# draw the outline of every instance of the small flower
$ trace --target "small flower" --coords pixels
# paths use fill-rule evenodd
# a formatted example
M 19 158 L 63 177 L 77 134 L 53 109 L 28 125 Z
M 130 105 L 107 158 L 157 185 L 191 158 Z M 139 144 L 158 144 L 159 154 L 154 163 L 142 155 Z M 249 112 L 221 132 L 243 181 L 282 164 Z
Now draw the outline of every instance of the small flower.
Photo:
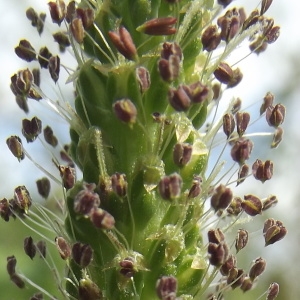
M 176 33 L 176 28 L 172 26 L 178 21 L 175 17 L 163 17 L 161 18 L 157 18 L 150 20 L 139 26 L 136 30 L 143 33 L 150 35 L 171 35 L 175 33 Z
M 221 36 L 219 32 L 218 31 L 218 27 L 215 25 L 209 25 L 202 34 L 201 38 L 202 46 L 203 44 L 203 49 L 209 52 L 215 50 L 219 45 L 221 41 Z

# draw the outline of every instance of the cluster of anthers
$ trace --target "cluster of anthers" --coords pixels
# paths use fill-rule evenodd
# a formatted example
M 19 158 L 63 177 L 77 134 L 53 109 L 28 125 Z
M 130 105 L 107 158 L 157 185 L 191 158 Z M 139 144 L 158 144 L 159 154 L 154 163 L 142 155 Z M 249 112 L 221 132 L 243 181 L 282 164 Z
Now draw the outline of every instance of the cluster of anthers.
M 53 160 L 58 170 L 58 176 L 53 175 L 35 162 L 47 175 L 36 182 L 39 194 L 45 199 L 49 198 L 51 180 L 62 187 L 65 203 L 59 203 L 63 212 L 61 220 L 52 212 L 35 203 L 38 213 L 30 209 L 33 201 L 25 185 L 15 188 L 13 199 L 0 199 L 0 215 L 6 221 L 17 219 L 26 224 L 34 223 L 52 230 L 57 234 L 54 242 L 42 234 L 43 240 L 35 243 L 30 235 L 24 242 L 25 253 L 32 259 L 38 254 L 46 261 L 46 243 L 54 243 L 61 258 L 67 262 L 68 276 L 66 288 L 60 281 L 59 288 L 65 298 L 76 299 L 153 299 L 153 295 L 163 300 L 184 299 L 224 299 L 227 291 L 238 287 L 245 292 L 251 289 L 265 269 L 266 259 L 257 257 L 248 271 L 238 267 L 237 257 L 248 244 L 249 234 L 247 229 L 238 229 L 234 242 L 235 254 L 226 232 L 253 220 L 278 202 L 276 195 L 269 195 L 264 200 L 253 194 L 238 196 L 230 185 L 241 185 L 250 175 L 263 183 L 273 177 L 273 161 L 256 159 L 251 167 L 248 163 L 254 145 L 246 132 L 250 123 L 250 114 L 242 110 L 242 101 L 238 98 L 234 99 L 219 120 L 208 123 L 207 116 L 217 111 L 219 102 L 226 96 L 226 91 L 241 83 L 243 76 L 241 70 L 226 62 L 226 58 L 246 39 L 250 39 L 250 52 L 260 54 L 279 37 L 279 27 L 274 25 L 274 20 L 264 16 L 273 1 L 262 0 L 260 10 L 256 9 L 248 16 L 243 8 L 226 8 L 233 1 L 186 1 L 182 0 L 138 1 L 136 5 L 146 5 L 151 17 L 157 9 L 157 15 L 132 29 L 135 20 L 127 20 L 130 8 L 114 1 L 84 1 L 79 5 L 72 1 L 67 5 L 61 0 L 49 3 L 51 21 L 63 29 L 52 35 L 62 52 L 71 47 L 79 67 L 72 72 L 60 63 L 60 57 L 51 53 L 45 45 L 37 52 L 28 40 L 23 39 L 15 49 L 17 56 L 28 62 L 38 61 L 40 68 L 20 70 L 11 77 L 11 89 L 19 106 L 25 113 L 29 113 L 28 99 L 47 102 L 70 124 L 72 144 L 60 150 L 60 157 Z M 62 66 L 76 86 L 75 103 L 50 100 L 40 88 L 41 69 L 47 69 L 54 83 L 58 84 Z M 270 127 L 275 128 L 271 148 L 276 148 L 282 139 L 285 106 L 274 103 L 274 95 L 270 92 L 265 95 L 260 111 Z M 28 143 L 35 141 L 42 133 L 47 144 L 55 149 L 59 144 L 50 126 L 44 126 L 38 117 L 22 120 L 22 133 Z M 47 292 L 47 287 L 39 287 L 16 271 L 16 258 L 10 255 L 7 259 L 7 270 L 11 280 L 21 289 L 27 283 L 40 290 L 30 299 L 56 298 Z M 280 240 L 288 233 L 280 220 L 266 219 L 262 231 L 266 247 Z M 237 179 L 233 182 L 222 183 L 226 176 L 220 176 L 222 154 L 229 146 L 231 157 L 237 167 Z M 20 161 L 26 157 L 32 159 L 23 146 L 21 138 L 13 135 L 6 142 L 13 155 Z M 210 174 L 206 171 L 217 134 L 224 134 L 224 148 Z M 46 15 L 29 8 L 25 14 L 41 36 L 43 32 Z M 274 300 L 279 292 L 279 284 L 272 283 L 266 293 L 266 300 Z M 76 180 L 76 165 L 83 173 L 83 180 Z M 104 242 L 97 249 L 97 239 Z M 128 139 L 124 146 L 122 134 Z M 98 89 L 103 94 L 92 94 Z M 119 130 L 121 143 L 116 137 Z M 117 290 L 124 296 L 118 298 Z M 104 104 L 108 98 L 111 104 Z

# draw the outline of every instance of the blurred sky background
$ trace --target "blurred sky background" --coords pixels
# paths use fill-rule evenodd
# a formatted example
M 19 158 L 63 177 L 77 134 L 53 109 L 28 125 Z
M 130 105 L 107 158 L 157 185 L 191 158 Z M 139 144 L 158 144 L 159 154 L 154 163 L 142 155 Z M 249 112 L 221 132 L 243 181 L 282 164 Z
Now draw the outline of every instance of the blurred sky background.
M 267 52 L 263 53 L 258 56 L 253 55 L 242 61 L 239 65 L 244 75 L 242 83 L 232 91 L 234 95 L 239 97 L 244 101 L 243 108 L 255 101 L 256 105 L 248 109 L 258 111 L 263 97 L 269 90 L 274 94 L 276 103 L 283 103 L 287 108 L 287 117 L 283 127 L 285 131 L 283 143 L 275 151 L 265 147 L 256 147 L 255 153 L 263 159 L 273 159 L 275 164 L 273 180 L 262 185 L 252 179 L 248 180 L 236 190 L 242 195 L 244 188 L 247 193 L 254 193 L 265 198 L 270 193 L 277 195 L 279 203 L 270 215 L 280 220 L 287 226 L 289 233 L 285 239 L 277 244 L 266 248 L 261 255 L 265 255 L 277 267 L 272 271 L 284 274 L 286 278 L 282 279 L 289 297 L 280 299 L 299 299 L 300 290 L 297 282 L 300 277 L 300 264 L 298 257 L 300 241 L 299 218 L 300 178 L 299 174 L 300 166 L 299 152 L 300 144 L 299 124 L 300 118 L 300 88 L 299 84 L 300 76 L 300 53 L 299 14 L 300 4 L 297 0 L 285 1 L 275 0 L 266 15 L 275 18 L 275 24 L 281 25 L 281 34 L 276 43 L 269 46 Z M 6 139 L 11 135 L 17 135 L 21 136 L 28 152 L 44 167 L 58 175 L 56 168 L 46 159 L 43 146 L 38 141 L 35 145 L 26 143 L 21 133 L 21 119 L 44 115 L 46 120 L 42 125 L 50 125 L 58 138 L 62 143 L 69 143 L 67 126 L 55 113 L 49 113 L 48 107 L 41 102 L 29 100 L 30 111 L 28 115 L 19 109 L 9 88 L 11 75 L 28 65 L 14 55 L 14 48 L 22 38 L 26 38 L 38 49 L 44 45 L 40 43 L 38 34 L 31 26 L 25 15 L 25 9 L 33 5 L 38 12 L 44 11 L 48 12 L 47 1 L 41 0 L 0 0 L 0 5 L 2 13 L 0 24 L 0 61 L 1 65 L 0 82 L 0 198 L 4 197 L 11 198 L 15 187 L 19 185 L 26 185 L 32 194 L 35 201 L 43 201 L 35 191 L 35 180 L 45 175 L 27 159 L 19 163 L 16 158 L 12 156 L 6 145 Z M 259 1 L 235 0 L 231 6 L 246 6 L 248 14 L 255 6 L 259 6 Z M 45 86 L 48 92 L 55 100 L 56 94 L 53 85 L 49 78 Z M 271 131 L 262 121 L 254 125 L 257 131 Z M 241 47 L 239 57 L 230 57 L 234 62 L 244 55 L 246 47 Z M 49 35 L 53 31 L 51 27 L 46 26 L 44 34 Z M 263 243 L 258 233 L 253 233 L 259 244 Z M 58 53 L 58 49 L 54 47 L 49 50 L 53 53 Z M 68 98 L 69 92 L 64 92 L 64 96 Z M 225 98 L 231 99 L 231 95 L 228 93 Z M 252 184 L 254 191 L 248 191 Z M 259 143 L 259 138 L 255 143 Z

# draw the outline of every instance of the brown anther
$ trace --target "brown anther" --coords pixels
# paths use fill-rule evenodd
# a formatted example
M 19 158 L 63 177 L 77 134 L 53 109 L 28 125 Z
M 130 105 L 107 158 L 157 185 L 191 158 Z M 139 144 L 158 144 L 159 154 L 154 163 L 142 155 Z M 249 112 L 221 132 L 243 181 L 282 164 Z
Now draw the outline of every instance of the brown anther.
M 36 11 L 31 7 L 26 10 L 26 14 L 27 18 L 31 21 L 31 25 L 34 27 L 36 27 L 39 34 L 41 35 L 43 31 L 45 18 L 46 18 L 46 14 L 41 12 L 39 16 Z
M 205 85 L 203 84 L 199 81 L 189 84 L 188 89 L 191 100 L 191 102 L 196 104 L 198 103 L 202 103 L 206 100 L 207 100 L 209 92 L 209 88 Z
M 70 24 L 75 16 L 76 10 L 76 2 L 74 1 L 70 1 L 67 6 L 66 14 L 65 18 L 68 24 Z
M 78 192 L 74 199 L 74 211 L 77 213 L 87 216 L 94 210 L 92 209 L 98 208 L 100 205 L 100 198 L 98 194 L 94 192 L 95 187 L 96 188 L 95 184 L 90 184 L 84 183 L 84 189 Z
M 36 244 L 36 248 L 40 255 L 40 257 L 46 258 L 46 242 L 42 240 L 38 241 Z
M 59 165 L 58 167 L 62 181 L 63 187 L 67 190 L 71 189 L 74 185 L 76 180 L 76 177 L 75 168 L 74 168 L 67 166 Z
M 271 144 L 271 148 L 276 148 L 282 140 L 283 135 L 284 131 L 281 127 L 277 127 L 275 130 L 273 137 L 272 143 Z
M 256 259 L 253 265 L 250 269 L 249 274 L 249 276 L 252 281 L 263 273 L 266 267 L 266 260 L 260 257 Z
M 243 210 L 241 204 L 243 200 L 239 197 L 234 197 L 231 202 L 226 211 L 229 215 L 236 216 L 240 214 Z
M 173 160 L 176 165 L 180 167 L 185 167 L 183 166 L 187 165 L 191 158 L 192 154 L 192 145 L 185 143 L 178 143 L 174 146 L 173 153 Z
M 284 122 L 286 110 L 284 105 L 280 104 L 277 104 L 275 107 L 271 106 L 268 107 L 266 111 L 266 119 L 270 127 L 271 126 L 276 128 L 279 126 Z
M 159 299 L 164 300 L 174 300 L 176 299 L 177 287 L 177 280 L 175 277 L 171 276 L 162 276 L 161 278 L 157 280 L 156 285 L 156 292 Z
M 245 277 L 241 286 L 240 285 L 240 289 L 244 292 L 246 292 L 252 289 L 253 285 L 253 281 L 251 280 L 249 276 L 245 276 Z
M 232 289 L 234 289 L 242 285 L 243 282 L 245 277 L 244 271 L 241 269 L 239 269 L 235 267 L 231 269 L 230 268 L 229 273 L 227 279 L 227 284 L 231 286 Z
M 218 244 L 213 243 L 209 243 L 208 246 L 209 261 L 211 265 L 219 267 L 225 263 L 228 257 L 228 247 L 226 243 L 223 242 Z
M 167 82 L 170 82 L 178 78 L 180 69 L 180 60 L 178 56 L 172 55 L 168 60 L 163 58 L 161 58 L 158 62 L 158 67 L 159 73 L 162 79 Z
M 50 126 L 46 126 L 43 131 L 45 141 L 50 145 L 53 147 L 56 147 L 58 143 L 58 141 L 56 137 L 53 132 L 52 128 Z
M 201 192 L 201 185 L 202 181 L 201 177 L 199 177 L 195 176 L 193 181 L 192 186 L 189 191 L 188 196 L 189 199 L 194 198 L 199 196 Z
M 223 62 L 222 61 L 214 72 L 214 74 L 217 80 L 218 80 L 222 83 L 226 84 L 230 83 L 233 77 L 234 73 L 232 69 L 227 63 Z
M 18 160 L 19 161 L 23 160 L 25 157 L 24 151 L 23 148 L 21 139 L 17 136 L 10 136 L 6 141 L 6 143 L 9 149 L 12 153 Z
M 137 110 L 133 102 L 130 100 L 126 98 L 124 99 L 118 100 L 113 104 L 113 108 L 114 112 L 118 119 L 125 123 L 134 124 L 136 121 L 137 114 Z
M 264 211 L 270 208 L 275 206 L 278 202 L 278 200 L 276 196 L 274 195 L 269 195 L 267 199 L 263 201 L 263 206 L 262 210 Z
M 232 147 L 231 152 L 231 156 L 234 161 L 240 163 L 238 164 L 242 165 L 246 162 L 245 161 L 249 159 L 251 153 L 253 148 L 253 144 L 250 140 L 241 138 L 240 139 L 236 141 Z
M 232 1 L 233 0 L 218 0 L 218 4 L 223 6 L 224 8 L 229 5 Z
M 43 299 L 43 294 L 41 293 L 36 293 L 29 299 L 32 300 L 43 300 L 44 298 Z
M 41 132 L 42 130 L 42 124 L 41 120 L 36 117 L 33 117 L 31 120 L 25 119 L 22 120 L 22 133 L 25 138 L 26 138 L 27 142 L 33 142 Z
M 16 273 L 15 270 L 16 265 L 17 261 L 15 257 L 16 256 L 11 256 L 7 257 L 7 267 L 6 265 L 7 271 L 10 277 L 14 275 Z
M 174 200 L 174 199 L 179 197 L 181 193 L 182 180 L 180 176 L 176 173 L 175 173 L 168 176 L 164 176 L 160 181 L 158 185 L 158 189 L 160 194 L 163 199 L 168 200 Z
M 51 56 L 49 59 L 48 69 L 52 79 L 56 83 L 59 78 L 60 66 L 60 60 L 59 56 Z
M 229 272 L 231 269 L 236 267 L 236 263 L 237 263 L 236 257 L 231 254 L 230 254 L 227 259 L 222 265 L 220 269 L 220 273 L 224 276 L 228 276 Z
M 90 8 L 82 9 L 84 8 L 77 8 L 76 11 L 77 17 L 79 17 L 82 21 L 83 26 L 85 30 L 86 30 L 91 27 L 94 21 L 95 17 L 94 10 Z
M 264 224 L 263 232 L 265 240 L 265 246 L 267 246 L 276 242 L 284 238 L 287 233 L 287 229 L 284 227 L 282 222 L 280 221 L 276 221 L 273 219 L 267 219 Z
M 266 300 L 273 300 L 278 297 L 279 291 L 279 284 L 275 282 L 271 283 L 268 289 L 267 294 Z
M 31 236 L 24 238 L 24 250 L 27 255 L 32 259 L 35 257 L 36 253 L 36 247 Z
M 236 114 L 237 112 L 241 110 L 242 102 L 243 101 L 239 98 L 236 98 L 232 106 L 231 112 L 233 113 L 231 114 Z
M 51 185 L 50 180 L 46 177 L 44 177 L 36 181 L 36 185 L 37 185 L 38 192 L 43 198 L 47 199 L 49 195 L 51 189 Z
M 268 10 L 271 5 L 273 1 L 274 0 L 262 0 L 261 5 L 260 15 L 262 15 Z
M 222 91 L 221 90 L 221 84 L 219 83 L 214 83 L 212 87 L 213 96 L 213 100 L 218 100 L 220 97 Z
M 233 72 L 233 76 L 230 81 L 229 83 L 228 81 L 227 88 L 232 88 L 238 85 L 241 81 L 243 79 L 243 75 L 240 69 L 238 68 L 236 68 Z
M 17 55 L 17 56 L 26 61 L 29 62 L 36 60 L 36 54 L 35 50 L 32 46 L 27 40 L 24 39 L 20 41 L 18 46 L 15 48 L 15 52 Z
M 258 22 L 260 19 L 260 14 L 258 10 L 259 9 L 255 9 L 255 10 L 251 12 L 248 18 L 244 21 L 243 26 L 243 30 L 246 30 L 247 29 Z
M 130 34 L 126 28 L 120 25 L 118 33 L 113 31 L 109 31 L 109 36 L 112 42 L 119 52 L 126 58 L 130 60 L 136 60 L 137 56 L 137 50 Z
M 19 288 L 21 289 L 25 287 L 25 283 L 23 279 L 17 274 L 13 274 L 10 278 L 13 283 Z
M 268 44 L 265 40 L 265 39 L 260 37 L 255 40 L 249 45 L 249 49 L 252 50 L 250 51 L 256 53 L 257 55 L 263 52 L 267 49 Z
M 67 34 L 68 33 L 62 32 L 57 32 L 52 35 L 55 41 L 58 43 L 60 51 L 63 52 L 64 52 L 67 47 L 71 45 L 69 38 Z
M 127 194 L 127 189 L 128 183 L 125 174 L 116 173 L 111 176 L 111 183 L 112 189 L 117 195 L 121 197 L 125 197 Z
M 237 131 L 240 137 L 242 137 L 247 128 L 250 121 L 250 114 L 246 112 L 237 112 L 235 116 L 236 117 Z
M 212 243 L 219 244 L 223 242 L 225 242 L 225 238 L 224 233 L 220 230 L 222 229 L 219 228 L 215 229 L 210 229 L 208 232 L 208 241 Z
M 106 211 L 100 208 L 98 208 L 93 210 L 92 211 L 89 217 L 94 226 L 98 228 L 105 229 L 109 230 L 113 228 L 115 224 L 115 220 L 113 216 Z
M 81 18 L 77 18 L 73 19 L 70 25 L 70 28 L 73 36 L 77 43 L 82 44 L 85 35 L 82 20 Z
M 150 35 L 171 35 L 176 33 L 176 29 L 173 25 L 177 22 L 177 18 L 173 17 L 164 17 L 160 18 L 157 18 L 150 20 L 139 26 L 136 30 L 143 33 Z
M 91 280 L 87 277 L 85 278 L 84 278 L 79 281 L 78 294 L 78 300 L 86 300 L 91 299 L 89 300 L 96 299 L 103 299 L 103 295 L 101 291 L 97 285 Z
M 4 221 L 8 222 L 11 215 L 12 216 L 14 215 L 12 214 L 9 202 L 6 198 L 4 198 L 0 200 L 0 215 L 3 220 L 4 218 Z
M 237 254 L 240 250 L 242 250 L 247 245 L 248 241 L 248 231 L 243 229 L 239 229 L 237 233 L 236 239 L 235 242 L 235 246 Z
M 53 23 L 57 23 L 59 26 L 64 19 L 66 14 L 66 8 L 65 4 L 63 0 L 56 0 L 56 2 L 49 2 L 48 5 L 49 5 L 50 13 Z
M 128 257 L 119 262 L 120 270 L 120 274 L 128 278 L 134 277 L 133 276 L 136 272 L 136 270 L 134 264 L 134 260 L 130 257 Z
M 179 58 L 180 62 L 182 59 L 182 51 L 178 43 L 174 42 L 164 42 L 162 46 L 161 57 L 162 58 L 168 60 L 171 56 L 175 56 Z
M 218 31 L 218 27 L 215 25 L 211 25 L 207 27 L 202 34 L 201 39 L 202 44 L 203 46 L 203 50 L 205 50 L 209 52 L 215 50 L 219 45 L 221 41 L 221 36 L 219 32 Z
M 253 195 L 249 194 L 244 196 L 244 201 L 242 201 L 241 206 L 246 213 L 251 216 L 255 216 L 262 213 L 262 201 L 257 197 Z
M 11 78 L 11 83 L 10 87 L 15 96 L 19 96 L 17 95 L 27 96 L 32 84 L 33 80 L 33 76 L 29 69 L 25 69 L 18 72 L 18 74 L 14 74 Z
M 229 205 L 233 197 L 233 194 L 230 188 L 227 188 L 225 185 L 221 184 L 215 189 L 215 190 L 211 198 L 211 207 L 216 211 L 226 209 Z
M 243 164 L 239 169 L 238 174 L 237 187 L 240 184 L 244 182 L 247 177 L 249 173 L 249 166 L 247 164 Z
M 66 260 L 70 258 L 71 254 L 71 248 L 68 242 L 62 237 L 56 237 L 55 239 L 55 243 L 60 255 L 63 260 Z
M 233 132 L 235 128 L 235 121 L 233 115 L 229 113 L 228 113 L 223 116 L 223 130 L 228 139 Z
M 263 99 L 263 104 L 261 106 L 260 111 L 260 115 L 261 115 L 268 109 L 266 108 L 273 107 L 274 95 L 270 92 L 268 92 Z
M 146 68 L 142 67 L 138 67 L 136 70 L 136 77 L 139 84 L 141 93 L 142 93 L 146 92 L 149 88 L 151 83 L 150 73 L 149 72 Z
M 47 47 L 44 47 L 40 49 L 38 57 L 38 61 L 41 67 L 41 68 L 45 68 L 47 69 L 49 64 L 49 60 L 52 55 L 50 51 L 49 51 Z
M 169 91 L 168 96 L 170 105 L 177 111 L 179 112 L 188 110 L 191 104 L 191 100 L 187 92 L 188 87 L 181 85 L 176 89 L 171 88 Z
M 257 159 L 252 166 L 252 173 L 255 179 L 260 180 L 263 184 L 266 180 L 270 180 L 272 178 L 273 174 L 273 162 L 269 160 L 267 160 L 264 162 L 260 161 L 262 160 Z
M 14 197 L 15 203 L 19 209 L 27 214 L 30 207 L 32 203 L 32 200 L 30 195 L 29 192 L 25 186 L 19 186 L 15 188 L 14 193 Z
M 278 26 L 277 26 L 272 27 L 265 35 L 266 42 L 269 44 L 273 43 L 277 40 L 280 35 L 280 27 Z
M 75 262 L 82 268 L 86 268 L 91 262 L 93 259 L 93 250 L 90 245 L 86 244 L 83 244 L 79 242 L 76 242 L 72 247 L 72 257 Z

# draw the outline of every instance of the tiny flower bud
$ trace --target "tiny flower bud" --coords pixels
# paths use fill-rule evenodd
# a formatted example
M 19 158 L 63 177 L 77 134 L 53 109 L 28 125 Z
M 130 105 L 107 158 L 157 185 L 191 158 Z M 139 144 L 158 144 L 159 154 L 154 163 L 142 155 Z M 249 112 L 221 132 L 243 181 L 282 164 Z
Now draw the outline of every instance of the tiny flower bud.
M 227 279 L 227 284 L 231 286 L 232 289 L 234 289 L 237 287 L 241 286 L 244 280 L 245 276 L 244 272 L 242 269 L 238 269 L 235 267 L 231 269 L 230 268 L 229 273 Z
M 12 153 L 18 160 L 19 161 L 23 160 L 25 158 L 25 154 L 24 153 L 21 139 L 17 136 L 10 136 L 6 141 L 7 145 L 9 149 Z
M 67 190 L 71 189 L 74 185 L 76 180 L 75 172 L 75 168 L 71 168 L 73 167 L 59 165 L 58 167 L 60 174 L 60 175 L 62 179 L 63 187 Z
M 88 278 L 84 278 L 79 281 L 79 285 L 78 290 L 79 299 L 77 300 L 90 300 L 103 299 L 103 296 L 101 291 L 97 285 Z
M 251 216 L 254 216 L 262 213 L 262 203 L 260 199 L 253 195 L 249 194 L 244 196 L 244 201 L 242 201 L 241 206 L 246 213 Z
M 136 272 L 133 259 L 130 256 L 119 262 L 120 268 L 120 273 L 124 276 L 128 278 L 134 277 L 133 276 L 135 272 Z
M 263 232 L 265 240 L 265 246 L 267 246 L 276 242 L 284 238 L 287 233 L 287 229 L 284 227 L 282 222 L 280 221 L 276 221 L 273 219 L 267 219 L 264 224 Z
M 156 292 L 160 300 L 174 300 L 176 299 L 177 287 L 177 280 L 175 277 L 171 276 L 162 276 L 161 278 L 157 280 L 156 287 Z
M 67 260 L 71 255 L 71 248 L 68 242 L 62 237 L 56 237 L 55 240 L 56 246 L 62 259 L 65 260 Z
M 253 286 L 253 282 L 250 278 L 249 276 L 245 276 L 245 277 L 241 286 L 240 287 L 243 292 L 249 291 Z
M 26 138 L 27 142 L 33 142 L 41 132 L 42 130 L 42 124 L 41 120 L 36 117 L 35 117 L 30 120 L 26 119 L 23 119 L 22 124 L 22 133 L 25 138 Z
M 126 123 L 132 124 L 136 122 L 137 112 L 137 110 L 135 106 L 131 100 L 127 99 L 120 99 L 122 100 L 117 100 L 113 105 L 114 112 L 118 119 Z
M 228 258 L 222 265 L 220 269 L 220 273 L 224 276 L 228 276 L 229 272 L 231 269 L 236 267 L 236 263 L 237 263 L 236 257 L 231 254 L 230 254 Z
M 36 246 L 35 246 L 32 238 L 31 236 L 26 238 L 25 237 L 24 244 L 24 250 L 27 255 L 32 259 L 33 259 L 36 254 Z
M 272 107 L 274 99 L 274 95 L 272 93 L 268 92 L 263 99 L 263 104 L 261 106 L 260 111 L 260 115 L 261 115 L 266 111 L 268 107 Z
M 106 211 L 99 208 L 93 210 L 92 211 L 89 216 L 91 221 L 94 225 L 95 227 L 103 229 L 108 229 L 108 230 L 113 228 L 115 224 L 115 220 L 113 216 Z
M 15 269 L 17 261 L 15 257 L 16 256 L 11 256 L 7 257 L 7 271 L 10 277 L 14 275 L 15 273 Z
M 245 181 L 245 180 L 249 173 L 249 166 L 247 164 L 243 164 L 239 169 L 238 174 L 237 186 Z
M 252 166 L 252 172 L 255 179 L 260 180 L 263 184 L 266 180 L 270 180 L 272 178 L 273 174 L 273 162 L 269 160 L 267 160 L 264 162 L 263 162 L 260 160 L 258 158 Z
M 253 148 L 253 144 L 250 140 L 241 138 L 235 142 L 231 150 L 231 155 L 232 159 L 242 165 L 246 162 L 245 161 L 249 159 L 251 153 Z
M 226 209 L 228 205 L 229 205 L 231 201 L 233 196 L 232 192 L 230 188 L 225 188 L 227 187 L 222 184 L 221 184 L 215 189 L 214 193 L 211 198 L 211 206 L 215 211 Z
M 192 147 L 190 144 L 184 143 L 177 143 L 174 148 L 173 151 L 173 160 L 176 165 L 180 167 L 185 167 L 183 166 L 187 165 L 191 158 L 192 154 Z
M 276 128 L 284 122 L 285 114 L 285 110 L 286 112 L 285 106 L 281 105 L 282 104 L 277 104 L 275 107 L 271 106 L 268 107 L 266 111 L 266 119 L 270 127 L 271 126 L 272 126 Z
M 55 41 L 59 44 L 59 48 L 61 52 L 64 52 L 67 47 L 70 46 L 70 42 L 69 38 L 67 34 L 63 32 L 57 32 L 52 35 Z
M 222 242 L 225 242 L 225 237 L 223 233 L 220 228 L 216 228 L 218 229 L 210 229 L 208 232 L 208 241 L 212 243 L 219 244 Z
M 36 244 L 36 248 L 40 255 L 40 257 L 46 258 L 46 245 L 45 241 L 41 241 L 43 240 L 39 241 Z
M 126 196 L 127 192 L 127 187 L 128 183 L 127 182 L 126 175 L 124 174 L 116 173 L 111 176 L 111 182 L 113 191 L 119 196 L 122 197 Z
M 264 259 L 260 257 L 256 259 L 253 266 L 251 268 L 249 272 L 249 276 L 252 281 L 256 278 L 263 273 L 266 267 L 266 260 L 264 260 Z
M 53 135 L 53 131 L 50 126 L 48 126 L 44 128 L 43 132 L 45 141 L 53 147 L 56 147 L 58 143 L 58 141 L 54 134 Z
M 82 190 L 75 196 L 74 201 L 74 211 L 77 213 L 81 214 L 86 215 L 86 216 L 90 214 L 94 208 L 98 208 L 100 205 L 100 198 L 98 194 L 94 192 L 95 186 L 96 188 L 95 184 L 90 184 L 92 185 L 85 184 L 84 189 Z
M 112 42 L 119 52 L 126 58 L 130 60 L 135 60 L 137 55 L 137 50 L 130 34 L 125 27 L 121 26 L 118 33 L 111 31 L 109 32 L 109 36 Z
M 273 300 L 278 297 L 279 291 L 279 287 L 278 283 L 275 282 L 271 283 L 271 284 L 268 289 L 267 296 L 266 300 Z
M 202 34 L 201 39 L 201 41 L 203 46 L 203 50 L 205 50 L 209 52 L 214 50 L 217 48 L 221 41 L 221 36 L 216 25 L 211 25 L 207 27 Z
M 235 127 L 235 123 L 234 118 L 232 114 L 230 114 L 228 113 L 223 116 L 223 130 L 228 139 L 233 132 Z
M 36 60 L 36 54 L 35 50 L 30 43 L 26 40 L 22 40 L 18 43 L 20 44 L 15 48 L 15 52 L 17 55 L 17 56 L 26 61 L 29 62 Z
M 150 35 L 171 35 L 176 33 L 176 28 L 172 26 L 178 21 L 175 17 L 161 17 L 163 18 L 158 18 L 150 20 L 139 26 L 136 30 L 143 33 Z
M 275 130 L 273 137 L 272 143 L 271 144 L 271 148 L 276 148 L 282 140 L 283 135 L 284 131 L 281 127 L 277 127 Z
M 46 177 L 44 177 L 36 181 L 37 188 L 39 193 L 43 198 L 47 199 L 49 195 L 51 187 L 51 185 L 50 180 Z
M 243 210 L 241 205 L 242 201 L 243 200 L 239 197 L 234 197 L 227 209 L 227 213 L 230 215 L 236 216 L 240 214 L 242 211 Z
M 56 24 L 60 25 L 64 18 L 66 13 L 66 9 L 64 1 L 60 0 L 56 0 L 56 2 L 50 2 L 48 3 L 50 11 L 50 13 L 53 23 L 58 23 Z
M 246 130 L 250 121 L 250 114 L 246 112 L 237 112 L 235 116 L 236 116 L 237 131 L 240 137 L 242 137 L 242 136 Z
M 59 78 L 60 66 L 60 60 L 59 56 L 51 56 L 49 59 L 48 69 L 52 79 L 56 83 Z
M 27 214 L 30 207 L 32 203 L 32 200 L 30 195 L 26 187 L 24 186 L 18 186 L 14 191 L 14 197 L 15 203 L 19 209 Z
M 276 196 L 274 195 L 269 196 L 266 200 L 263 201 L 263 206 L 262 210 L 264 211 L 274 206 L 278 203 L 278 200 Z
M 241 250 L 247 245 L 248 241 L 248 234 L 247 230 L 241 229 L 239 229 L 236 237 L 235 244 L 236 251 L 237 253 Z
M 180 196 L 181 192 L 182 180 L 180 176 L 175 173 L 169 176 L 164 176 L 160 181 L 158 185 L 159 192 L 162 198 L 166 200 L 172 200 Z
M 148 70 L 146 68 L 142 67 L 138 67 L 136 70 L 136 77 L 138 81 L 140 88 L 141 93 L 143 93 L 149 89 L 151 83 L 150 74 Z
M 93 258 L 93 250 L 90 245 L 77 242 L 72 247 L 72 257 L 77 264 L 82 268 L 86 268 L 91 262 Z
M 85 34 L 84 31 L 83 23 L 81 18 L 76 18 L 72 20 L 70 27 L 72 34 L 77 43 L 81 44 L 83 42 Z
M 41 48 L 39 52 L 38 61 L 41 67 L 42 68 L 43 68 L 47 69 L 49 64 L 49 60 L 52 55 L 50 51 L 49 51 L 47 47 L 42 47 L 44 48 Z
M 186 91 L 185 87 L 182 85 L 181 85 L 176 89 L 170 89 L 168 94 L 169 98 L 170 105 L 177 111 L 179 112 L 188 110 L 191 104 L 191 100 L 189 96 Z

